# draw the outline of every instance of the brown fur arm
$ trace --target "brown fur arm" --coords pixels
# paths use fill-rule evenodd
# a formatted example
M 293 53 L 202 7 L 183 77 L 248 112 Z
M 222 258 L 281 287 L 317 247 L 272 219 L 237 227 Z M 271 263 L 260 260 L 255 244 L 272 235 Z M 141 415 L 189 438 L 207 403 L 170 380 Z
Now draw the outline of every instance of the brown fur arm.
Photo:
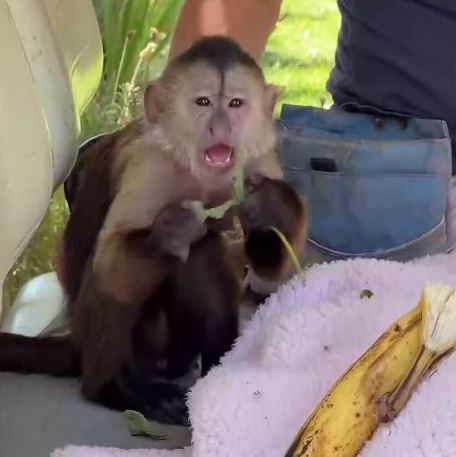
M 130 353 L 131 336 L 140 311 L 145 302 L 161 284 L 171 268 L 188 253 L 189 244 L 203 233 L 204 229 L 193 213 L 179 205 L 169 205 L 187 191 L 187 182 L 179 176 L 180 188 L 176 189 L 175 169 L 167 157 L 155 152 L 152 147 L 139 137 L 134 124 L 128 131 L 96 142 L 91 151 L 86 151 L 83 175 L 66 229 L 60 263 L 59 275 L 68 293 L 73 338 L 81 353 L 84 377 L 84 390 L 88 396 L 94 398 L 101 387 L 115 377 L 128 360 Z
M 124 232 L 100 232 L 93 262 L 93 273 L 98 287 L 101 292 L 109 296 L 118 303 L 130 306 L 135 303 L 143 303 L 154 291 L 168 273 L 171 266 L 170 259 L 153 250 L 153 246 L 148 244 L 148 229 L 140 229 Z
M 113 234 L 96 253 L 98 260 L 88 265 L 80 292 L 74 307 L 72 323 L 72 334 L 81 353 L 82 368 L 84 381 L 83 386 L 84 393 L 90 398 L 96 399 L 99 389 L 114 380 L 131 357 L 131 336 L 145 300 L 145 294 L 157 286 L 166 274 L 168 265 L 157 256 L 147 259 L 135 254 L 135 248 L 127 246 L 126 238 L 119 234 Z
M 74 301 L 77 297 L 82 280 L 87 261 L 92 254 L 98 233 L 102 226 L 112 200 L 112 185 L 110 172 L 112 161 L 112 151 L 117 137 L 113 133 L 97 141 L 89 150 L 85 151 L 84 165 L 83 170 L 77 178 L 78 184 L 71 207 L 69 219 L 66 225 L 62 241 L 57 254 L 57 274 L 70 300 Z
M 131 336 L 139 316 L 145 303 L 158 289 L 173 267 L 188 256 L 190 243 L 204 235 L 205 229 L 192 211 L 184 208 L 180 205 L 167 205 L 157 215 L 150 227 L 138 229 L 122 230 L 103 229 L 98 237 L 93 262 L 88 264 L 84 283 L 74 307 L 72 332 L 81 351 L 85 394 L 94 398 L 102 387 L 114 379 L 131 357 Z

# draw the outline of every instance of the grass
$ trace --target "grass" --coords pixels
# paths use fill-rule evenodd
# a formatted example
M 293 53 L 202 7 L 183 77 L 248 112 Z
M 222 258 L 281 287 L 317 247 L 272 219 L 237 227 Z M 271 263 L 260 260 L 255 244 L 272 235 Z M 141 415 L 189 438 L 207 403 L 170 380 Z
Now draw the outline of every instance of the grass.
M 284 0 L 281 13 L 282 20 L 278 24 L 269 41 L 262 63 L 266 76 L 270 81 L 285 88 L 285 93 L 280 101 L 313 106 L 329 106 L 332 102 L 331 96 L 326 90 L 325 85 L 334 61 L 334 56 L 340 17 L 335 0 Z
M 101 28 L 105 53 L 104 78 L 98 92 L 82 118 L 81 141 L 97 133 L 122 126 L 135 115 L 142 88 L 146 81 L 159 73 L 166 58 L 169 37 L 182 0 L 93 0 Z M 334 54 L 339 23 L 339 15 L 335 0 L 283 0 L 281 19 L 269 40 L 262 64 L 267 80 L 285 88 L 284 96 L 278 101 L 328 107 L 332 101 L 324 86 L 334 61 Z M 8 276 L 5 285 L 6 297 L 13 298 L 24 282 L 39 274 L 53 270 L 53 263 L 56 247 L 67 217 L 67 210 L 61 187 L 54 194 L 45 218 L 25 252 L 18 260 Z

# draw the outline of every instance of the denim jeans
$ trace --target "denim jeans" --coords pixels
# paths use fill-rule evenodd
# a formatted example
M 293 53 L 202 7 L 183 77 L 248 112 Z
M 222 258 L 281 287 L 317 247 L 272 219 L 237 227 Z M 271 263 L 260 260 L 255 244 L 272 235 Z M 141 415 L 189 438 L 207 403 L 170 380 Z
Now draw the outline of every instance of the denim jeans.
M 311 107 L 284 105 L 278 123 L 279 140 L 278 147 L 279 160 L 284 171 L 284 178 L 309 202 L 309 233 L 305 261 L 310 263 L 357 257 L 370 257 L 404 261 L 450 250 L 454 244 L 456 221 L 456 187 L 451 168 L 451 143 L 445 121 L 410 118 L 394 113 L 378 113 L 338 107 L 328 110 Z

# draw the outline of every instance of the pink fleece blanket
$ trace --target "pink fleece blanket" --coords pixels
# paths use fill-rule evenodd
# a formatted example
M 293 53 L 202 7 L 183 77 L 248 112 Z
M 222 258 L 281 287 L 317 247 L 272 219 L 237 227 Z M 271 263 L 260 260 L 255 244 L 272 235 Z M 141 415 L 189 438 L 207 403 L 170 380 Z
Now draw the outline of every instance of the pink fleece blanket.
M 296 431 L 334 382 L 390 324 L 416 304 L 425 281 L 443 281 L 456 288 L 456 252 L 405 264 L 372 260 L 343 261 L 314 267 L 307 272 L 304 278 L 296 278 L 285 285 L 259 309 L 232 351 L 225 356 L 222 364 L 197 383 L 188 398 L 193 432 L 192 448 L 177 451 L 137 450 L 126 451 L 98 448 L 70 447 L 53 452 L 52 457 L 282 457 Z M 456 457 L 456 354 L 442 361 L 435 374 L 422 383 L 401 415 L 392 423 L 380 427 L 361 452 L 359 457 Z M 360 297 L 360 292 L 367 288 L 375 294 L 369 299 Z

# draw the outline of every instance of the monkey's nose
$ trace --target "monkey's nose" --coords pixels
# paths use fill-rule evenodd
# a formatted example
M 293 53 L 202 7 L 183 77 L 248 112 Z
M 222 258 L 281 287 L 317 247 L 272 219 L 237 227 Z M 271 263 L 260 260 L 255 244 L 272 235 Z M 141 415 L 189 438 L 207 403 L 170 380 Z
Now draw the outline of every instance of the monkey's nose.
M 229 142 L 231 134 L 231 126 L 228 124 L 224 124 L 210 123 L 208 129 L 210 137 L 215 141 L 225 142 Z

